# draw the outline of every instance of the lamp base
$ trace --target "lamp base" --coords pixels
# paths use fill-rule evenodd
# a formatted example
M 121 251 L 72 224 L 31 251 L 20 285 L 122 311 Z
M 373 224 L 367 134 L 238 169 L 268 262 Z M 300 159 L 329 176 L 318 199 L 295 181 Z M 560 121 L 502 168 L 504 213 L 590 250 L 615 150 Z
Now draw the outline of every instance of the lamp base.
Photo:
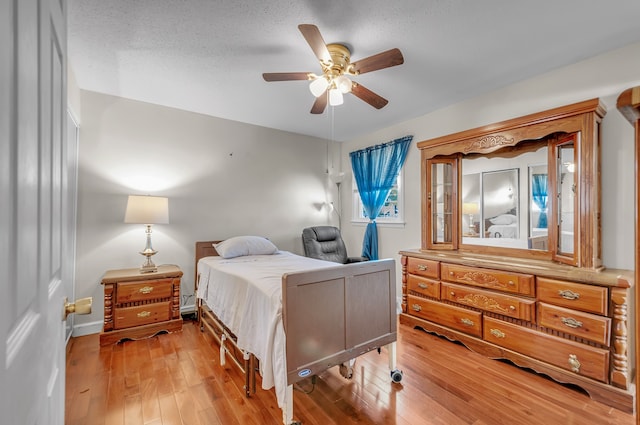
M 146 260 L 143 264 L 140 269 L 140 273 L 148 273 L 157 272 L 157 267 L 153 262 L 150 257 L 158 252 L 152 249 L 146 249 L 143 251 L 139 253 L 143 255 L 146 257 Z

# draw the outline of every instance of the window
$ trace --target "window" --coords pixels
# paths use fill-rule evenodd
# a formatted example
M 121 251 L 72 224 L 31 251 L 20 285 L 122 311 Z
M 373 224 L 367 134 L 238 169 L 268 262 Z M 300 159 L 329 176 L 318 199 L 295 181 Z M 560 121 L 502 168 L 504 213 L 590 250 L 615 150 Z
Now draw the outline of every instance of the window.
M 403 168 L 397 175 L 396 181 L 393 187 L 390 191 L 386 201 L 380 213 L 376 219 L 376 223 L 383 226 L 388 225 L 404 225 L 403 180 Z M 368 223 L 369 221 L 360 198 L 355 179 L 354 177 L 352 180 L 353 193 L 352 200 L 353 207 L 352 209 L 353 213 L 352 222 L 357 223 Z

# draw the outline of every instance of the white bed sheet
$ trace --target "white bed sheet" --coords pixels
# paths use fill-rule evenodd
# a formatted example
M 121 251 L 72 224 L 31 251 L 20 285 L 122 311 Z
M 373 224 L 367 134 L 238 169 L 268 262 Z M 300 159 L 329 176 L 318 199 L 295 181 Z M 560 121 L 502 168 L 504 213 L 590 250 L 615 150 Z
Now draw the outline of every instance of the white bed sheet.
M 237 336 L 237 343 L 240 348 L 254 354 L 260 360 L 260 373 L 262 377 L 262 387 L 267 390 L 275 386 L 276 395 L 279 407 L 283 406 L 287 386 L 286 371 L 286 343 L 282 319 L 282 276 L 286 273 L 338 266 L 336 263 L 299 256 L 286 251 L 280 251 L 275 254 L 247 256 L 225 259 L 221 257 L 206 257 L 198 260 L 197 271 L 199 278 L 197 297 L 205 302 L 225 325 Z
M 490 238 L 516 238 L 517 234 L 517 224 L 499 225 L 494 224 L 487 229 L 490 234 Z

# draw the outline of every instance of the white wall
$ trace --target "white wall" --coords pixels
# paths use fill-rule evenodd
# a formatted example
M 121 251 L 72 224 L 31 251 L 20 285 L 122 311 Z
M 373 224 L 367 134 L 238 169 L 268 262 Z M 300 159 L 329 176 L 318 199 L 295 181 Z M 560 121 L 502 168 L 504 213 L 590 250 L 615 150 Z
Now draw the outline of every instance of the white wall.
M 335 218 L 323 204 L 332 201 L 334 186 L 328 180 L 327 165 L 339 160 L 339 149 L 326 140 L 284 132 L 96 93 L 81 91 L 82 123 L 80 129 L 79 178 L 76 278 L 76 297 L 92 296 L 94 300 L 93 314 L 86 316 L 77 316 L 78 334 L 99 331 L 103 317 L 103 290 L 99 282 L 105 270 L 140 267 L 144 258 L 137 253 L 145 247 L 144 226 L 122 223 L 128 194 L 149 194 L 169 197 L 170 224 L 153 226 L 153 248 L 159 251 L 153 258 L 155 264 L 178 264 L 184 272 L 182 286 L 183 306 L 193 305 L 194 247 L 196 241 L 220 239 L 238 235 L 251 234 L 268 237 L 281 249 L 303 254 L 301 232 L 304 227 L 331 222 Z
M 407 135 L 415 135 L 404 167 L 405 177 L 405 209 L 406 225 L 402 228 L 378 226 L 380 258 L 397 258 L 397 278 L 400 286 L 399 250 L 420 248 L 421 238 L 420 154 L 415 144 L 421 141 L 597 97 L 601 98 L 608 110 L 602 125 L 602 211 L 603 263 L 610 268 L 634 269 L 634 242 L 633 237 L 634 215 L 634 130 L 616 109 L 617 96 L 626 89 L 640 84 L 640 43 L 598 56 L 451 106 L 342 144 L 342 163 L 347 174 L 351 174 L 349 152 L 368 146 L 385 142 Z M 365 227 L 350 223 L 347 218 L 351 217 L 351 178 L 345 180 L 342 203 L 345 207 L 343 223 L 343 236 L 350 252 L 360 252 Z M 390 103 L 401 100 L 390 97 Z

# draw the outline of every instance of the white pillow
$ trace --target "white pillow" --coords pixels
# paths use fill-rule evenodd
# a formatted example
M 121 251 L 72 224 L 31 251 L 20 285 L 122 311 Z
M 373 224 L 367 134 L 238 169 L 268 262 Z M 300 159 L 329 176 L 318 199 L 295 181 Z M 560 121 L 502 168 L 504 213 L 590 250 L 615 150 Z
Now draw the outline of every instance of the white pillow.
M 220 256 L 224 258 L 231 258 L 250 255 L 270 255 L 276 253 L 278 250 L 274 244 L 266 238 L 257 236 L 236 236 L 228 239 L 222 242 L 213 245 Z
M 515 215 L 507 214 L 503 214 L 490 219 L 489 219 L 492 224 L 500 225 L 504 225 L 513 224 L 517 223 L 517 218 Z

